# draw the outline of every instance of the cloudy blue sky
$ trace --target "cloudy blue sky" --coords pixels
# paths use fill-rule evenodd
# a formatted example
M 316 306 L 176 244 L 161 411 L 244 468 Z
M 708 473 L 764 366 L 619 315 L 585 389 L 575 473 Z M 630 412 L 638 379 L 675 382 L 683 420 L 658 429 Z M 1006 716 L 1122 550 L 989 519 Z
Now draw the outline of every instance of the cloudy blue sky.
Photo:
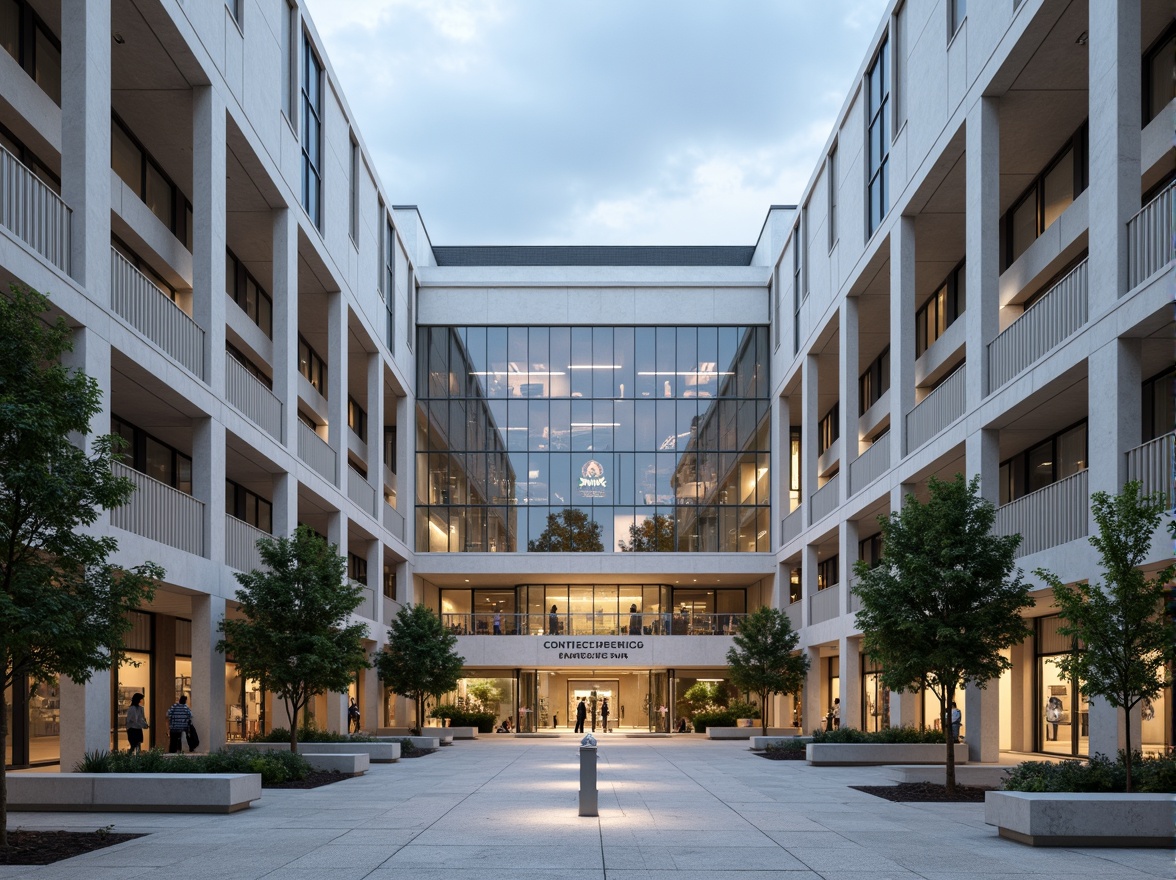
M 417 203 L 435 245 L 551 244 L 752 244 L 772 203 L 795 203 L 815 165 L 886 6 L 883 0 L 410 0 L 306 0 L 379 174 L 395 203 Z

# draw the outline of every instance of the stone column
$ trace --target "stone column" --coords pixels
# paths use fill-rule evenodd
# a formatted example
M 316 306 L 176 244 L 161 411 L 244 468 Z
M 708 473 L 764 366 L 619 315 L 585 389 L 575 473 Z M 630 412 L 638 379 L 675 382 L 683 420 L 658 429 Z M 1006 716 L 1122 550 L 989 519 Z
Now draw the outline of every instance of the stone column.
M 819 442 L 818 425 L 820 420 L 818 394 L 819 356 L 810 354 L 805 356 L 802 368 L 802 393 L 801 482 L 801 502 L 805 507 L 804 526 L 812 525 L 812 516 L 811 505 L 808 501 L 818 488 L 818 476 Z
M 815 730 L 824 728 L 826 711 L 822 709 L 822 701 L 821 660 L 819 648 L 814 646 L 805 648 L 810 664 L 806 679 L 803 697 L 803 726 L 802 733 L 810 733 Z
M 841 705 L 840 716 L 840 727 L 862 728 L 861 666 L 860 638 L 849 636 L 839 639 L 840 668 L 839 672 Z
M 1092 3 L 1089 13 L 1089 184 L 1088 199 L 1090 225 L 1088 274 L 1090 315 L 1092 322 L 1114 306 L 1126 290 L 1128 253 L 1126 223 L 1141 207 L 1140 179 L 1141 167 L 1141 97 L 1140 52 L 1141 12 L 1140 3 Z
M 193 496 L 204 504 L 202 520 L 204 555 L 215 562 L 223 562 L 225 558 L 225 508 L 226 504 L 225 485 L 225 430 L 224 425 L 209 418 L 201 418 L 193 421 L 193 443 L 192 484 Z
M 890 698 L 890 727 L 914 726 L 920 723 L 918 711 L 918 702 L 920 695 L 906 692 L 900 693 L 891 691 Z
M 204 594 L 192 596 L 192 697 L 190 706 L 201 742 L 200 750 L 211 752 L 223 747 L 226 740 L 225 655 L 215 649 L 221 635 L 218 628 L 225 615 L 226 601 L 222 596 Z
M 970 682 L 965 689 L 965 704 L 963 710 L 964 738 L 968 745 L 969 761 L 992 763 L 999 761 L 999 694 L 1000 680 L 991 680 L 983 690 Z
M 840 471 L 842 475 L 839 493 L 842 504 L 852 494 L 849 482 L 849 465 L 859 456 L 859 382 L 860 370 L 858 342 L 859 338 L 858 315 L 859 299 L 848 295 L 840 307 L 839 344 L 839 390 L 841 427 L 841 458 Z
M 273 475 L 273 528 L 275 536 L 282 537 L 291 535 L 297 527 L 298 521 L 298 484 L 297 479 L 293 474 L 286 472 L 280 472 Z
M 858 522 L 854 520 L 846 520 L 841 525 L 839 536 L 839 591 L 841 595 L 839 602 L 839 614 L 844 617 L 850 614 L 850 601 L 852 597 L 853 567 L 858 558 L 859 526 Z M 851 627 L 856 630 L 856 625 L 850 616 L 847 621 Z
M 891 467 L 898 467 L 906 452 L 906 432 L 905 415 L 914 407 L 915 387 L 915 222 L 914 218 L 904 215 L 897 218 L 890 235 L 890 407 Z
M 817 594 L 818 590 L 817 568 L 818 564 L 818 549 L 817 545 L 806 543 L 802 551 L 801 568 L 801 578 L 802 624 L 804 628 L 812 625 L 810 604 L 811 598 Z
M 373 627 L 378 628 L 382 619 L 383 595 L 383 572 L 384 548 L 382 540 L 374 540 L 369 543 L 366 554 L 366 559 L 368 570 L 368 586 L 373 591 L 374 599 L 374 607 L 371 619 L 374 623 L 369 626 L 369 636 L 372 635 Z
M 111 747 L 112 707 L 111 702 L 111 675 L 109 671 L 95 671 L 87 684 L 76 683 L 64 676 L 59 678 L 60 710 L 60 767 L 69 771 L 84 758 L 85 752 L 108 751 Z
M 969 480 L 976 475 L 980 476 L 980 495 L 995 505 L 999 505 L 1000 490 L 999 483 L 999 430 L 981 429 L 968 435 L 965 442 L 966 469 Z
M 204 330 L 204 379 L 217 395 L 223 394 L 224 380 L 226 300 L 225 281 L 226 237 L 226 109 L 223 99 L 212 86 L 197 86 L 192 89 L 193 111 L 193 182 L 192 186 L 193 224 L 193 301 L 194 319 Z
M 978 408 L 987 392 L 988 344 L 999 332 L 999 222 L 1000 218 L 999 179 L 1000 163 L 999 98 L 982 96 L 969 108 L 966 123 L 966 172 L 967 182 L 965 223 L 966 229 L 966 314 L 965 329 L 967 369 L 966 380 L 966 407 L 969 412 Z
M 326 357 L 328 364 L 327 389 L 329 430 L 328 443 L 336 452 L 336 485 L 341 488 L 342 494 L 347 495 L 348 465 L 348 432 L 347 417 L 348 377 L 348 308 L 339 290 L 327 294 L 328 308 L 328 351 Z
M 70 275 L 85 288 L 89 297 L 100 305 L 108 306 L 111 265 L 110 213 L 111 209 L 111 8 L 109 3 L 84 0 L 61 0 L 61 196 L 71 210 Z
M 176 618 L 170 615 L 158 614 L 154 617 L 155 623 L 154 646 L 152 673 L 155 694 L 153 703 L 148 706 L 150 730 L 146 739 L 156 747 L 166 749 L 168 745 L 168 729 L 166 713 L 176 698 L 175 675 L 176 634 Z
M 272 211 L 273 286 L 273 392 L 282 401 L 283 443 L 296 454 L 297 449 L 298 369 L 297 345 L 298 333 L 298 226 L 293 209 L 282 208 Z

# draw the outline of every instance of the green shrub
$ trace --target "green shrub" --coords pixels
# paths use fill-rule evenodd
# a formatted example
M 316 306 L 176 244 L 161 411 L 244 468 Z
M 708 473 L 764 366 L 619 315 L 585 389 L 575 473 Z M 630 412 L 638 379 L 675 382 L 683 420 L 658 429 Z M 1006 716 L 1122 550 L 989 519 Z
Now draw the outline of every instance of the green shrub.
M 1004 790 L 1030 792 L 1124 792 L 1126 784 L 1125 752 L 1120 751 L 1114 761 L 1102 755 L 1096 755 L 1087 762 L 1074 760 L 1055 762 L 1030 761 L 1021 763 L 1010 772 L 1003 785 Z M 1176 793 L 1176 755 L 1144 757 L 1137 751 L 1133 757 L 1133 779 L 1135 791 L 1142 793 Z
M 456 715 L 463 714 L 463 710 L 451 704 L 442 704 L 434 707 L 429 714 L 432 717 L 439 719 L 452 719 Z
M 480 712 L 460 710 L 455 707 L 442 707 L 446 710 L 444 715 L 437 715 L 434 709 L 434 717 L 448 717 L 451 727 L 476 727 L 479 733 L 490 733 L 494 731 L 496 718 L 495 714 L 491 712 Z
M 873 732 L 865 732 L 847 727 L 831 731 L 817 730 L 812 733 L 814 743 L 832 743 L 913 744 L 945 744 L 944 734 L 938 730 L 906 726 L 888 728 Z
M 355 742 L 376 742 L 376 737 L 359 734 L 342 734 L 314 728 L 300 728 L 297 737 L 299 743 L 332 743 Z M 272 729 L 269 733 L 255 735 L 249 738 L 249 742 L 284 743 L 289 743 L 290 737 L 289 729 L 277 727 Z
M 807 741 L 795 740 L 787 740 L 781 743 L 767 745 L 765 751 L 774 756 L 786 756 L 790 759 L 803 759 L 806 754 Z
M 707 711 L 696 714 L 692 720 L 695 733 L 704 733 L 707 727 L 735 727 L 738 717 L 748 717 L 734 714 L 728 709 Z
M 163 773 L 186 774 L 215 773 L 259 773 L 264 784 L 277 784 L 305 779 L 311 771 L 310 765 L 302 756 L 288 752 L 263 752 L 247 749 L 224 750 L 197 756 L 180 754 L 168 755 L 157 749 L 133 755 L 128 752 L 101 752 L 87 753 L 82 761 L 75 766 L 75 772 L 103 773 Z
M 733 715 L 737 718 L 748 718 L 757 719 L 761 717 L 761 712 L 759 706 L 746 701 L 735 701 L 726 706 L 726 712 Z

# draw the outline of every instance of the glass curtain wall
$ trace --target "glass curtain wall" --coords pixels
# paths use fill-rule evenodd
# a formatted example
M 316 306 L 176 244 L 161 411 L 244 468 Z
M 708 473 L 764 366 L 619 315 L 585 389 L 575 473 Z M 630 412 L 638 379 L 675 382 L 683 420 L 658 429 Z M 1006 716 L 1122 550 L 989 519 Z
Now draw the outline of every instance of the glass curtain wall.
M 766 327 L 432 327 L 418 330 L 417 549 L 423 552 L 522 552 L 548 532 L 549 517 L 575 508 L 593 525 L 573 527 L 582 535 L 598 526 L 600 551 L 769 551 L 770 445 Z
M 1072 640 L 1062 636 L 1057 632 L 1060 621 L 1059 616 L 1048 616 L 1037 620 L 1037 660 L 1038 750 L 1047 753 L 1074 756 L 1088 755 L 1089 741 L 1089 703 L 1081 692 L 1081 682 L 1064 676 L 1052 660 L 1059 655 L 1069 653 L 1073 648 Z

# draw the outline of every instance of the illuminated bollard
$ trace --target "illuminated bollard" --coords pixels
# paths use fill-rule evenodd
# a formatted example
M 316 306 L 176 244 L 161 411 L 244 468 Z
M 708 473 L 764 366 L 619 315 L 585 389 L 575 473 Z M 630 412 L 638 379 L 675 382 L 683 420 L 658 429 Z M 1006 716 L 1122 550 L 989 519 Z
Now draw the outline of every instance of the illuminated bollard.
M 580 761 L 579 816 L 598 816 L 597 765 L 597 745 L 595 737 L 588 733 L 583 739 L 579 751 Z

